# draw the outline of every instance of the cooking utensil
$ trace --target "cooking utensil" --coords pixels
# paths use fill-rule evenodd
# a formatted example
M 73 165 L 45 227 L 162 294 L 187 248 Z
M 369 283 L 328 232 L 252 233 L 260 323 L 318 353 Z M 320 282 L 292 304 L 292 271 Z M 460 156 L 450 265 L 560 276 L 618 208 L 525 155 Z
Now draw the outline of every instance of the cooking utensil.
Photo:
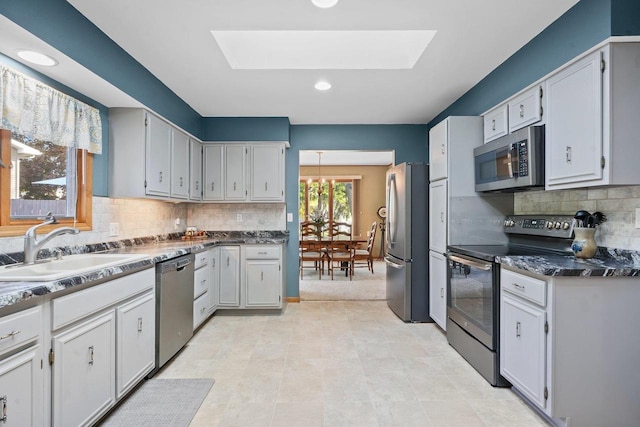
M 601 212 L 597 211 L 598 212 L 594 212 L 593 215 L 596 219 L 597 220 L 596 225 L 607 221 L 607 216 Z
M 588 225 L 587 223 L 588 219 L 591 215 L 590 213 L 584 210 L 578 210 L 574 216 L 577 222 L 576 225 L 579 227 L 587 227 Z

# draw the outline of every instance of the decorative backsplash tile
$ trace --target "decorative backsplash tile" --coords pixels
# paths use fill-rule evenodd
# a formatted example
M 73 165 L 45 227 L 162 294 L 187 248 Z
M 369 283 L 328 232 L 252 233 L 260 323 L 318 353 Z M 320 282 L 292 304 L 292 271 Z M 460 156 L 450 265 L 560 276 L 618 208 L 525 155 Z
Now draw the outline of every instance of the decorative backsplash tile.
M 640 229 L 635 229 L 635 209 L 640 207 L 640 186 L 626 186 L 622 187 L 545 191 L 532 191 L 514 194 L 514 209 L 516 214 L 572 214 L 581 209 L 591 212 L 600 211 L 607 215 L 608 221 L 599 226 L 595 238 L 598 245 L 613 248 L 640 250 Z
M 268 204 L 262 203 L 247 204 L 217 203 L 215 204 L 202 204 L 188 205 L 187 210 L 188 225 L 197 227 L 204 230 L 237 231 L 260 230 L 286 230 L 286 205 L 282 203 L 278 203 Z M 241 214 L 241 218 L 237 217 Z

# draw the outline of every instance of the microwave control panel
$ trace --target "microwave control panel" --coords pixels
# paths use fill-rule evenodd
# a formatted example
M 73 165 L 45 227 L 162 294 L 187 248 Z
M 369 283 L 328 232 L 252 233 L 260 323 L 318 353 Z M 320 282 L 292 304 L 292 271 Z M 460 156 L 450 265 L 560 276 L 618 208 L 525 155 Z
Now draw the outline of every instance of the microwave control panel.
M 514 144 L 517 151 L 518 165 L 518 176 L 522 177 L 530 175 L 528 170 L 529 164 L 528 153 L 529 155 L 528 144 L 527 140 L 523 140 L 515 143 Z

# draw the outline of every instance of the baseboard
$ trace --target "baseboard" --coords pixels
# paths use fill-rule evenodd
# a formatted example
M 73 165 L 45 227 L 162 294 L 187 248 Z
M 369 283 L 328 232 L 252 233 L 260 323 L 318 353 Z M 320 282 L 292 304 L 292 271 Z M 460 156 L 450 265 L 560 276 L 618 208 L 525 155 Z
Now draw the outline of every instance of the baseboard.
M 289 303 L 299 303 L 300 301 L 300 297 L 286 297 L 286 302 Z

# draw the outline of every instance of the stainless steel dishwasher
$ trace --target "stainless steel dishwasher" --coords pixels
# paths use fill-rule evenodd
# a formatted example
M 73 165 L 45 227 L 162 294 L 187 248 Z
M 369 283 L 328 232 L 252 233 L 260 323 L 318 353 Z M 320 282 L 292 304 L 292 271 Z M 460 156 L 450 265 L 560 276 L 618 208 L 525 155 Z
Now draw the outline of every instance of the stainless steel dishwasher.
M 190 254 L 156 264 L 156 367 L 153 374 L 159 369 L 181 349 L 189 340 L 193 334 L 194 255 Z

